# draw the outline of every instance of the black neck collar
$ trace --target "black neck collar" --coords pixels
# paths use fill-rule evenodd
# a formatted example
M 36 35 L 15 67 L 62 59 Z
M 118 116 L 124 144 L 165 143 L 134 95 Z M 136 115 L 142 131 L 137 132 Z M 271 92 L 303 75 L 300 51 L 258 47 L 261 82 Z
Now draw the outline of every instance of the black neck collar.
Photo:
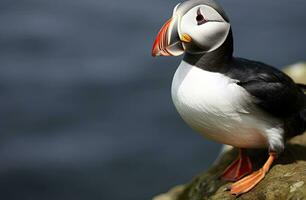
M 195 66 L 208 71 L 219 72 L 226 70 L 226 64 L 230 62 L 232 60 L 233 56 L 233 42 L 232 31 L 231 29 L 224 43 L 217 49 L 211 52 L 207 53 L 199 54 L 195 54 L 185 53 L 183 60 L 188 63 Z

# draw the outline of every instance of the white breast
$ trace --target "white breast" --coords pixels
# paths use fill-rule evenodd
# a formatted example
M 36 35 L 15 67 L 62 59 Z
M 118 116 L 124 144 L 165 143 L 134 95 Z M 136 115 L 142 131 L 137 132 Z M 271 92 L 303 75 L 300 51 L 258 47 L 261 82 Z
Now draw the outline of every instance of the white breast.
M 245 147 L 254 148 L 268 146 L 267 134 L 271 129 L 275 128 L 275 124 L 279 125 L 278 121 L 262 112 L 252 104 L 252 98 L 246 90 L 236 84 L 237 80 L 232 79 L 220 73 L 206 71 L 182 61 L 174 76 L 172 84 L 172 98 L 176 108 L 184 120 L 193 128 L 210 138 L 219 142 L 239 147 Z

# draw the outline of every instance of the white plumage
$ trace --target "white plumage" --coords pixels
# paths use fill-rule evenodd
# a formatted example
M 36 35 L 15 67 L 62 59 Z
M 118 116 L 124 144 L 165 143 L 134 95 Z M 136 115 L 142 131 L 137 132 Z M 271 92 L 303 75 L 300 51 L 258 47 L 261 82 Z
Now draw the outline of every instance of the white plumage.
M 182 61 L 174 76 L 172 84 L 172 98 L 175 105 L 182 118 L 193 128 L 209 138 L 218 142 L 242 148 L 256 148 L 269 147 L 272 149 L 283 149 L 283 125 L 281 121 L 271 116 L 258 108 L 252 103 L 255 99 L 243 88 L 236 84 L 238 80 L 234 80 L 220 73 L 206 71 Z

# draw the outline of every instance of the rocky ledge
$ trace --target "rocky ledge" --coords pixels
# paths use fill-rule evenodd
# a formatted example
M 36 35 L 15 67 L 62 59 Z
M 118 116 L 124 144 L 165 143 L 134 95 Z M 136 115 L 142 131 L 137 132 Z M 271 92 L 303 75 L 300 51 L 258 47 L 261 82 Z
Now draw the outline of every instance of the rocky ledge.
M 197 176 L 189 183 L 185 185 L 176 186 L 167 193 L 158 196 L 152 199 L 155 200 L 203 200 L 207 199 L 216 200 L 229 200 L 236 199 L 247 200 L 264 199 L 268 200 L 289 199 L 293 200 L 306 199 L 306 132 L 289 140 L 283 154 L 276 160 L 264 179 L 253 189 L 247 193 L 237 197 L 230 194 L 230 193 L 224 189 L 231 184 L 231 183 L 220 180 L 219 176 L 222 172 L 237 156 L 237 149 L 231 149 L 222 154 L 219 161 L 207 171 Z M 283 69 L 288 74 L 297 82 L 306 84 L 306 63 L 298 63 Z M 263 150 L 261 151 L 250 151 L 252 162 L 254 166 L 255 170 L 260 168 L 267 158 L 267 152 Z

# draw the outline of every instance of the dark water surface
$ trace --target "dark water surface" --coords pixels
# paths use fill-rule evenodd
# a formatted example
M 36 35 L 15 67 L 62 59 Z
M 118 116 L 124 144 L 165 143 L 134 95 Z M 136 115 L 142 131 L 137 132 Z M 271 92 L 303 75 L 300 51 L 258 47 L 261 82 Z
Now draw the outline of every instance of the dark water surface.
M 208 167 L 216 157 L 220 146 L 201 137 L 184 124 L 173 107 L 170 96 L 170 87 L 173 74 L 181 58 L 151 58 L 150 53 L 153 40 L 158 30 L 170 15 L 177 1 L 146 0 L 115 1 L 93 0 L 29 0 L 25 1 L 9 0 L 0 0 L 0 128 L 1 132 L 0 153 L 0 199 L 13 200 L 146 200 L 176 184 L 184 183 Z M 236 55 L 263 61 L 276 66 L 283 66 L 306 58 L 306 1 L 300 0 L 288 1 L 284 0 L 268 1 L 223 0 L 221 2 L 231 19 L 234 32 Z

